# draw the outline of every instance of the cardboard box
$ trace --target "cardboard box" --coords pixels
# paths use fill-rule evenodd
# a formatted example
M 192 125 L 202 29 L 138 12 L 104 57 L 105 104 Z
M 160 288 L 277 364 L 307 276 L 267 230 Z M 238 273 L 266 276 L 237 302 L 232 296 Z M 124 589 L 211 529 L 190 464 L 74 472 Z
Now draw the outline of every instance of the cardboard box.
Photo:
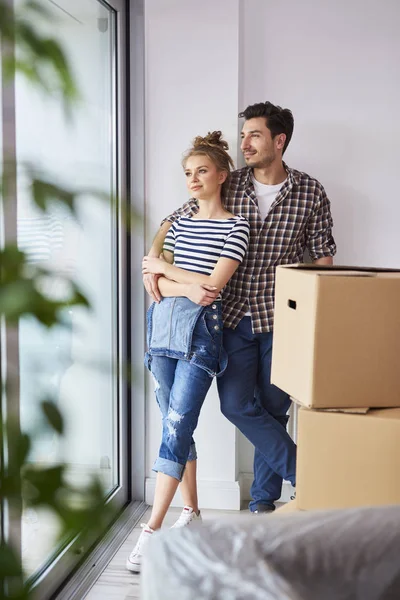
M 352 267 L 328 267 L 322 268 L 311 265 L 279 266 L 276 271 L 275 316 L 271 379 L 272 383 L 287 392 L 298 402 L 306 406 L 317 408 L 364 407 L 400 407 L 400 271 L 389 270 L 359 269 Z
M 270 516 L 285 514 L 290 514 L 294 512 L 299 512 L 299 510 L 297 506 L 296 499 L 295 499 L 283 504 L 273 512 Z
M 302 407 L 299 411 L 296 487 L 296 505 L 301 510 L 356 507 L 395 504 L 400 504 L 400 409 L 373 409 L 364 414 L 355 414 L 306 409 Z

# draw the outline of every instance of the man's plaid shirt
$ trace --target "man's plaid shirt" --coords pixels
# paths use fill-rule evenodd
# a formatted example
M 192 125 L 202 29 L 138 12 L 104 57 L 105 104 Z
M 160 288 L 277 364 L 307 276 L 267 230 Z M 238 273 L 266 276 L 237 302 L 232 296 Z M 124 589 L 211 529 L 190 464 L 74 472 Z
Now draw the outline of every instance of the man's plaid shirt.
M 284 164 L 287 174 L 287 179 L 273 203 L 265 221 L 261 219 L 257 199 L 251 179 L 251 169 L 247 167 L 232 172 L 229 189 L 224 202 L 226 209 L 236 215 L 242 215 L 250 223 L 250 239 L 247 253 L 243 261 L 223 291 L 223 309 L 224 325 L 234 329 L 250 307 L 253 333 L 272 332 L 273 326 L 275 279 L 275 270 L 277 265 L 298 263 L 304 260 L 304 252 L 307 247 L 312 260 L 335 255 L 336 247 L 332 234 L 333 223 L 330 210 L 330 204 L 323 187 L 319 182 L 306 174 L 289 168 Z M 191 199 L 166 219 L 172 222 L 178 217 L 183 215 L 187 216 L 195 214 L 198 209 L 196 199 Z

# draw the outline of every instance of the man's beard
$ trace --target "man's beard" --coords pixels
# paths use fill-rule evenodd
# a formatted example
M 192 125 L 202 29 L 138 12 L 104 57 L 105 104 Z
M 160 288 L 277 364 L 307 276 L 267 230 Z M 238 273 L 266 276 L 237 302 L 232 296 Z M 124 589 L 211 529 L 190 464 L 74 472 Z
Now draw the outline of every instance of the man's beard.
M 261 169 L 270 167 L 273 162 L 274 162 L 276 157 L 275 154 L 271 154 L 263 157 L 263 158 L 256 162 L 246 161 L 246 158 L 245 160 L 246 164 L 252 168 Z

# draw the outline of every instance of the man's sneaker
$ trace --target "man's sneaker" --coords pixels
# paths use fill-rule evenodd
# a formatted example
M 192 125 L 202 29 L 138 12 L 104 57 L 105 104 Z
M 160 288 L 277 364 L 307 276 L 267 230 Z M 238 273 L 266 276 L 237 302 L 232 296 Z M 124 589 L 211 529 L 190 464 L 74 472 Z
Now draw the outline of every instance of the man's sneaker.
M 275 509 L 276 508 L 269 505 L 263 504 L 259 504 L 255 510 L 251 512 L 253 512 L 253 514 L 261 514 L 272 513 Z
M 178 519 L 172 527 L 173 528 L 180 528 L 185 527 L 193 523 L 202 524 L 202 519 L 200 510 L 198 514 L 189 506 L 185 506 L 182 511 Z
M 141 562 L 143 554 L 143 551 L 147 543 L 151 536 L 155 531 L 146 524 L 142 523 L 141 526 L 143 529 L 135 546 L 128 558 L 126 562 L 126 568 L 130 571 L 135 573 L 139 573 L 141 569 Z

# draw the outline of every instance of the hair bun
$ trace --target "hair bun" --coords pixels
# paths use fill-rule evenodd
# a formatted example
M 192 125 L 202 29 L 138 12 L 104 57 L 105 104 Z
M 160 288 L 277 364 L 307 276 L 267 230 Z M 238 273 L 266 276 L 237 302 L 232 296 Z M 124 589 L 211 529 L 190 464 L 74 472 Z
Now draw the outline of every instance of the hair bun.
M 195 149 L 206 146 L 211 147 L 216 147 L 220 148 L 225 151 L 229 151 L 229 146 L 227 142 L 222 138 L 222 132 L 220 131 L 207 132 L 209 133 L 205 137 L 199 136 L 196 137 L 193 142 L 193 148 Z

